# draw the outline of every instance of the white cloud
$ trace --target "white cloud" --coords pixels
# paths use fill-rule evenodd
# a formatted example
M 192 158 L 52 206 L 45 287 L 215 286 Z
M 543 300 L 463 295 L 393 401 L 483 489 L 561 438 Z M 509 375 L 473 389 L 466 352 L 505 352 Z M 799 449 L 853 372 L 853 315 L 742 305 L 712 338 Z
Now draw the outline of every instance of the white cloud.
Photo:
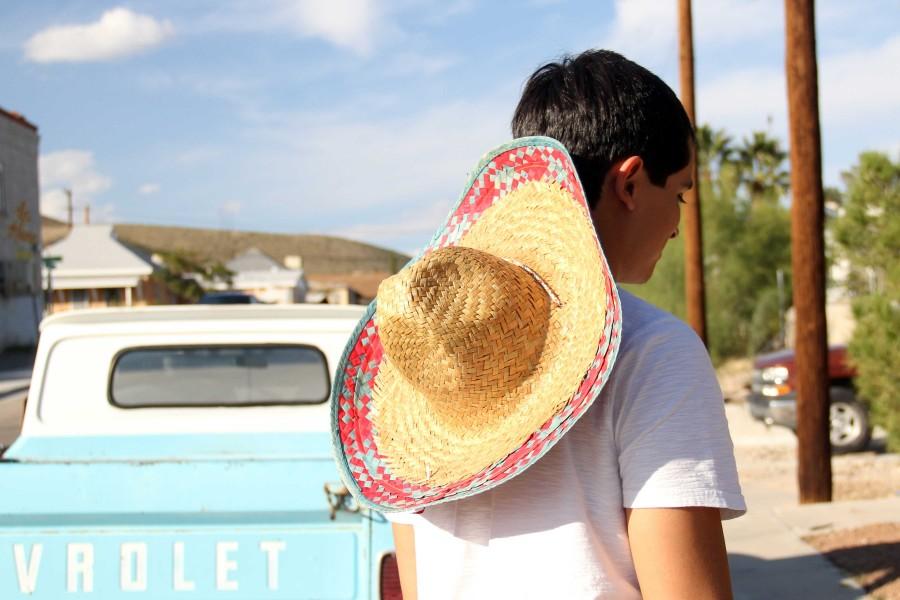
M 774 0 L 716 0 L 709 2 L 693 2 L 693 33 L 697 44 L 723 44 L 738 45 L 748 40 L 775 34 L 783 36 L 784 3 Z M 670 3 L 674 7 L 676 2 Z
M 145 183 L 138 188 L 139 194 L 144 195 L 152 195 L 158 193 L 160 189 L 160 185 L 157 183 Z
M 228 217 L 234 217 L 240 214 L 241 208 L 241 203 L 237 201 L 226 201 L 220 205 L 220 215 Z
M 663 62 L 677 61 L 678 19 L 676 9 L 678 3 L 671 0 L 614 0 L 614 19 L 601 46 L 617 51 L 642 64 L 657 65 Z M 700 47 L 733 46 L 781 32 L 783 25 L 783 5 L 775 0 L 714 0 L 693 3 L 693 32 L 696 56 Z
M 92 152 L 81 150 L 64 150 L 41 155 L 39 161 L 41 196 L 41 213 L 56 218 L 67 219 L 67 198 L 64 190 L 69 189 L 72 193 L 74 206 L 81 212 L 84 206 L 90 204 L 93 220 L 110 219 L 113 213 L 112 204 L 99 204 L 94 201 L 95 197 L 110 188 L 112 180 L 96 171 Z
M 406 209 L 399 214 L 388 215 L 389 219 L 383 222 L 375 222 L 359 223 L 327 232 L 330 234 L 377 244 L 390 244 L 399 239 L 417 239 L 423 242 L 417 247 L 404 249 L 413 256 L 428 242 L 436 231 L 445 221 L 449 212 L 453 206 L 452 202 L 439 201 L 415 210 Z
M 248 32 L 285 31 L 304 38 L 318 38 L 338 47 L 347 49 L 359 55 L 367 56 L 372 52 L 378 41 L 384 34 L 392 29 L 392 25 L 384 19 L 383 4 L 373 0 L 271 0 L 265 3 L 254 0 L 232 0 L 223 3 L 215 13 L 207 15 L 201 22 L 195 25 L 198 31 L 213 30 Z
M 329 208 L 361 208 L 446 197 L 447 203 L 455 199 L 456 187 L 463 184 L 466 171 L 472 167 L 480 155 L 494 145 L 508 139 L 509 104 L 486 101 L 461 101 L 433 107 L 421 112 L 388 119 L 374 120 L 364 115 L 334 114 L 305 114 L 282 122 L 269 130 L 273 146 L 288 152 L 280 158 L 286 162 L 284 172 L 300 173 L 304 179 L 303 188 L 324 192 L 317 197 L 329 197 Z
M 729 71 L 723 76 L 699 86 L 696 97 L 698 119 L 718 127 L 745 132 L 750 130 L 763 128 L 768 118 L 772 118 L 774 124 L 781 128 L 786 127 L 786 84 L 783 70 L 770 67 L 755 67 Z
M 828 185 L 840 183 L 840 173 L 856 161 L 858 153 L 869 148 L 886 148 L 900 143 L 900 129 L 896 124 L 896 110 L 900 103 L 900 80 L 889 76 L 900 62 L 900 35 L 896 35 L 877 46 L 846 51 L 819 58 L 819 100 L 823 158 L 823 178 Z M 698 87 L 697 109 L 700 120 L 725 129 L 739 137 L 753 130 L 766 129 L 787 143 L 788 137 L 788 122 L 786 81 L 783 68 L 779 66 L 738 69 Z
M 108 178 L 96 172 L 94 162 L 93 152 L 81 150 L 64 150 L 41 155 L 39 162 L 41 187 L 64 185 L 70 187 L 74 190 L 86 194 L 94 194 L 104 191 L 110 187 L 111 182 Z
M 417 75 L 432 76 L 440 74 L 458 63 L 458 59 L 450 56 L 426 56 L 418 53 L 402 52 L 392 57 L 388 62 L 384 71 L 386 75 L 401 77 L 411 75 Z
M 895 122 L 894 113 L 900 104 L 900 80 L 889 76 L 900 62 L 900 34 L 878 46 L 819 58 L 820 120 L 831 127 L 858 126 L 863 115 L 870 124 L 882 117 L 886 122 Z M 702 121 L 725 127 L 744 130 L 761 127 L 767 116 L 772 116 L 777 126 L 782 129 L 786 128 L 787 110 L 786 81 L 783 69 L 779 67 L 762 67 L 731 71 L 722 77 L 700 86 L 698 93 L 698 112 Z
M 284 3 L 284 16 L 289 24 L 295 28 L 300 34 L 322 38 L 338 46 L 348 48 L 362 54 L 371 52 L 375 32 L 380 16 L 376 3 L 372 0 L 330 0 L 326 3 L 319 0 L 292 0 Z
M 115 8 L 104 13 L 95 23 L 53 26 L 36 33 L 25 44 L 26 59 L 40 63 L 102 61 L 128 56 L 161 44 L 175 32 L 171 22 L 157 20 L 152 17 L 135 13 L 125 8 Z
M 171 158 L 174 163 L 182 167 L 195 167 L 199 165 L 208 164 L 217 161 L 223 156 L 224 148 L 210 145 L 198 145 L 200 146 L 187 147 L 179 150 L 174 153 Z
M 425 244 L 457 199 L 469 171 L 485 151 L 509 138 L 508 123 L 513 102 L 509 98 L 492 97 L 486 99 L 459 101 L 396 117 L 376 120 L 366 114 L 346 110 L 325 114 L 307 114 L 269 115 L 273 120 L 256 127 L 251 147 L 256 149 L 243 160 L 244 187 L 272 189 L 257 205 L 257 210 L 265 210 L 264 204 L 269 203 L 275 211 L 289 207 L 291 218 L 303 223 L 307 219 L 333 223 L 327 230 L 395 248 L 411 248 Z
M 846 123 L 855 121 L 863 117 L 870 119 L 883 115 L 887 122 L 896 123 L 896 112 L 900 104 L 900 78 L 895 76 L 900 62 L 900 33 L 876 47 L 856 50 L 820 60 L 821 108 L 827 119 Z

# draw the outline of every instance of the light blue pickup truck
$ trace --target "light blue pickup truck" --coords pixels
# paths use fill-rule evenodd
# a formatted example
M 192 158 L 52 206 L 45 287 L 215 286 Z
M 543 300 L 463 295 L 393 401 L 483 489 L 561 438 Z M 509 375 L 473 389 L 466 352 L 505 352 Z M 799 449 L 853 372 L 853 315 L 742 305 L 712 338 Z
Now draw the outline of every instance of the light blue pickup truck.
M 274 306 L 169 307 L 73 312 L 44 320 L 20 436 L 0 458 L 0 599 L 118 598 L 351 599 L 401 597 L 389 525 L 382 515 L 358 508 L 342 486 L 331 454 L 328 401 L 331 381 L 346 340 L 364 311 L 362 307 Z

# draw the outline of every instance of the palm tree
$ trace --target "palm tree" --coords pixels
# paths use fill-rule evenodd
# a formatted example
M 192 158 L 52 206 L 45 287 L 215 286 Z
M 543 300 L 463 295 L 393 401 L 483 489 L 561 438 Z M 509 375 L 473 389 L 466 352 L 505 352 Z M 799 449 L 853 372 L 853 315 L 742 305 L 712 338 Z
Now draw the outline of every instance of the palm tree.
M 724 129 L 714 129 L 707 123 L 698 128 L 696 132 L 698 165 L 702 176 L 707 181 L 711 181 L 713 177 L 719 175 L 722 167 L 733 162 L 735 155 L 735 150 L 732 143 L 732 137 L 728 135 Z
M 737 157 L 737 163 L 740 173 L 740 181 L 745 188 L 752 203 L 756 203 L 761 200 L 767 200 L 774 201 L 782 197 L 790 187 L 789 171 L 784 167 L 787 154 L 782 148 L 778 138 L 770 137 L 766 132 L 755 131 L 749 139 L 745 137 L 741 145 L 736 149 Z

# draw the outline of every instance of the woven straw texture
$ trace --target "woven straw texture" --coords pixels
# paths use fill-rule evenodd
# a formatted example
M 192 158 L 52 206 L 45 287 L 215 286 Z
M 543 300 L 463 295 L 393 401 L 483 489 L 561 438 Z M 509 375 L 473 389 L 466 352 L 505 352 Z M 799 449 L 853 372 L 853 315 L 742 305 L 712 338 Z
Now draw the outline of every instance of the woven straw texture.
M 524 138 L 503 146 L 485 156 L 474 171 L 459 202 L 427 248 L 398 275 L 388 280 L 352 335 L 336 373 L 332 401 L 333 446 L 342 478 L 361 505 L 385 512 L 415 509 L 479 493 L 513 477 L 535 462 L 584 414 L 607 380 L 617 352 L 621 330 L 620 306 L 615 286 L 593 230 L 571 159 L 559 143 L 549 138 Z

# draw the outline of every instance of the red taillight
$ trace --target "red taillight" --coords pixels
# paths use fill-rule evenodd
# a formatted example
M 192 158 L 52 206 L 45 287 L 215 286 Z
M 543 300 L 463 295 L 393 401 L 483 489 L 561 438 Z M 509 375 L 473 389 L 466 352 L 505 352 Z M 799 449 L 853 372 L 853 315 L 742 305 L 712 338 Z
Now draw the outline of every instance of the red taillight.
M 400 578 L 396 556 L 393 552 L 385 555 L 381 560 L 380 575 L 380 596 L 381 600 L 402 600 L 402 592 L 400 582 Z

